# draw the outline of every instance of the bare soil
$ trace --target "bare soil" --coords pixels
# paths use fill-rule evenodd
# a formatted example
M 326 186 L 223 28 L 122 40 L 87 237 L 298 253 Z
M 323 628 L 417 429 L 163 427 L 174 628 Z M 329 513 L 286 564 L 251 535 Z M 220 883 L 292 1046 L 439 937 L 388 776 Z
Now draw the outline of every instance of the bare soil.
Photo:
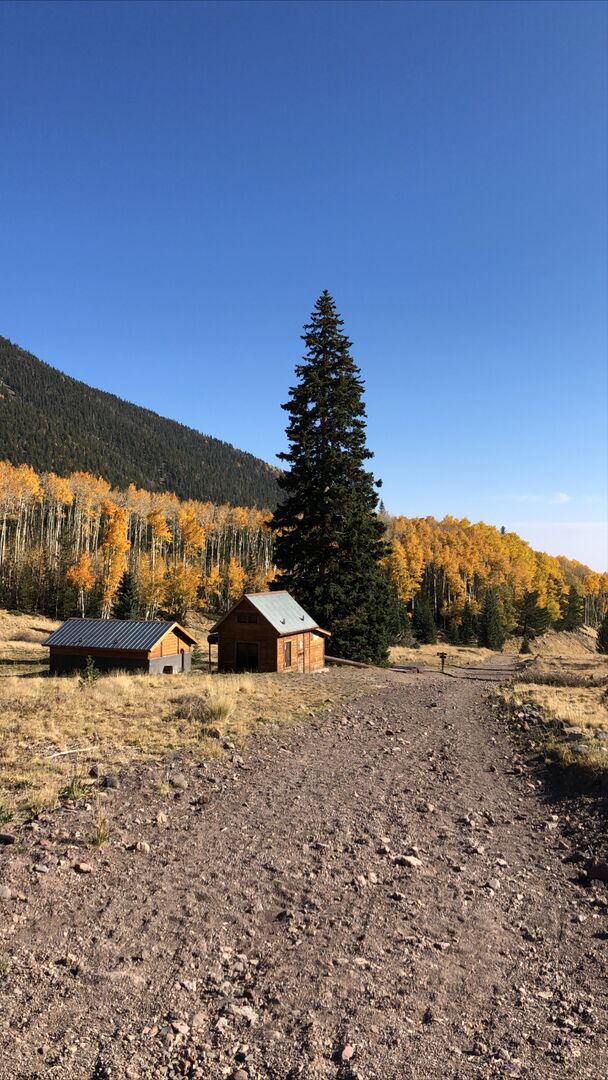
M 187 756 L 130 768 L 105 789 L 104 803 L 66 806 L 15 832 L 15 843 L 0 846 L 0 1065 L 1 1080 L 113 1080 L 183 1076 L 215 1080 L 433 1080 L 502 1077 L 542 1080 L 603 1080 L 608 1070 L 608 990 L 605 979 L 608 887 L 600 882 L 585 886 L 577 883 L 575 837 L 560 803 L 552 803 L 525 746 L 512 740 L 487 681 L 385 672 L 349 703 L 250 739 L 246 749 L 203 764 Z M 87 841 L 107 813 L 111 839 L 98 849 Z

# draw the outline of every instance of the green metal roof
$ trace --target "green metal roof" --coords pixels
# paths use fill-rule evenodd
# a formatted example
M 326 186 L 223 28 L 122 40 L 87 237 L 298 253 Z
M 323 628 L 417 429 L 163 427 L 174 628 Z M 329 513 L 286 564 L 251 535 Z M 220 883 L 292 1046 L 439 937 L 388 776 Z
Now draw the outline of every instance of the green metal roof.
M 267 593 L 245 594 L 246 598 L 271 625 L 276 629 L 279 634 L 288 634 L 311 630 L 316 628 L 317 624 L 287 591 L 276 591 Z

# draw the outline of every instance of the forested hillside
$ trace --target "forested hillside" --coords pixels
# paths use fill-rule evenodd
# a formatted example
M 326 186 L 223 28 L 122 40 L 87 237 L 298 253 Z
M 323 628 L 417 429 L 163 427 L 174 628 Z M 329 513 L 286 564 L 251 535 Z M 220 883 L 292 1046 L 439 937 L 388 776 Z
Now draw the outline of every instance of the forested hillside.
M 193 606 L 222 611 L 246 589 L 263 590 L 275 579 L 273 543 L 268 511 L 192 500 L 181 501 L 172 493 L 151 493 L 131 485 L 125 490 L 114 490 L 108 482 L 81 471 L 64 477 L 0 461 L 0 606 L 40 612 L 59 617 L 85 612 L 90 615 L 110 615 L 120 602 L 130 613 L 151 617 L 164 610 L 178 615 Z M 577 562 L 536 552 L 515 533 L 503 533 L 491 526 L 448 517 L 441 521 L 384 516 L 392 550 L 386 565 L 394 589 L 422 641 L 436 628 L 467 643 L 477 636 L 488 597 L 494 595 L 508 630 L 533 635 L 552 625 L 567 628 L 584 620 L 597 626 L 608 606 L 608 574 L 599 575 Z M 125 591 L 124 571 L 131 576 Z
M 125 488 L 131 483 L 157 491 L 172 491 L 182 498 L 250 506 L 273 506 L 276 501 L 276 470 L 253 455 L 100 390 L 95 389 L 60 372 L 0 336 L 0 459 L 62 474 L 79 470 L 106 477 L 112 485 Z

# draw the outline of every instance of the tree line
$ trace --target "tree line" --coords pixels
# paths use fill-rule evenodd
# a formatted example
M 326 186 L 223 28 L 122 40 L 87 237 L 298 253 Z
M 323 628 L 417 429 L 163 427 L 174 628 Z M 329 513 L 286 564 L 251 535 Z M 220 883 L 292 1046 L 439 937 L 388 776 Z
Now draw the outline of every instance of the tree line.
M 434 642 L 439 634 L 453 642 L 482 644 L 500 650 L 508 634 L 520 633 L 524 652 L 534 636 L 551 627 L 573 630 L 584 622 L 599 627 L 608 610 L 608 574 L 596 574 L 581 563 L 535 551 L 515 533 L 463 519 L 390 517 L 379 503 L 379 483 L 369 470 L 363 383 L 332 296 L 322 293 L 304 330 L 305 353 L 286 403 L 288 450 L 280 456 L 288 467 L 279 477 L 279 503 L 274 511 L 188 499 L 131 485 L 122 489 L 90 472 L 35 471 L 31 463 L 0 462 L 0 604 L 63 618 L 71 614 L 152 618 L 162 613 L 183 620 L 190 607 L 221 613 L 245 592 L 287 587 L 330 634 L 333 654 L 356 660 L 385 661 L 391 641 Z
M 308 596 L 285 574 L 277 576 L 277 545 L 270 511 L 179 499 L 173 494 L 148 492 L 133 485 L 117 491 L 104 479 L 79 471 L 64 477 L 0 461 L 0 604 L 4 607 L 41 612 L 60 619 L 76 614 L 107 617 L 114 615 L 126 588 L 130 616 L 152 618 L 163 612 L 182 619 L 191 606 L 221 613 L 246 590 L 260 591 L 272 586 L 291 587 L 312 612 L 321 607 L 322 596 Z M 495 602 L 502 634 L 517 632 L 528 639 L 550 627 L 570 628 L 583 622 L 598 626 L 608 606 L 608 574 L 598 574 L 577 562 L 536 552 L 515 533 L 503 533 L 491 526 L 448 517 L 443 519 L 394 517 L 382 512 L 373 516 L 377 526 L 375 541 L 384 545 L 377 564 L 384 581 L 384 602 L 392 611 L 391 638 L 412 634 L 420 641 L 436 641 L 438 632 L 452 641 L 494 643 L 497 637 L 484 629 L 484 605 Z M 329 521 L 314 526 L 314 545 L 325 531 L 329 547 L 325 563 L 325 587 L 335 594 L 338 574 L 330 559 L 339 557 Z M 374 611 L 358 619 L 363 637 L 368 634 Z M 347 595 L 348 612 L 354 609 Z

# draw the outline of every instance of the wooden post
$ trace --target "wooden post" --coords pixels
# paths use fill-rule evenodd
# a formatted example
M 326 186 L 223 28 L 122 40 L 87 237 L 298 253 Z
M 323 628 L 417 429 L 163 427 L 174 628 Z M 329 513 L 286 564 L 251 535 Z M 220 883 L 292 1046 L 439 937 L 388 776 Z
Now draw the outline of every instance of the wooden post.
M 445 667 L 445 663 L 448 654 L 445 652 L 438 652 L 437 654 L 441 661 L 441 672 L 444 673 Z

